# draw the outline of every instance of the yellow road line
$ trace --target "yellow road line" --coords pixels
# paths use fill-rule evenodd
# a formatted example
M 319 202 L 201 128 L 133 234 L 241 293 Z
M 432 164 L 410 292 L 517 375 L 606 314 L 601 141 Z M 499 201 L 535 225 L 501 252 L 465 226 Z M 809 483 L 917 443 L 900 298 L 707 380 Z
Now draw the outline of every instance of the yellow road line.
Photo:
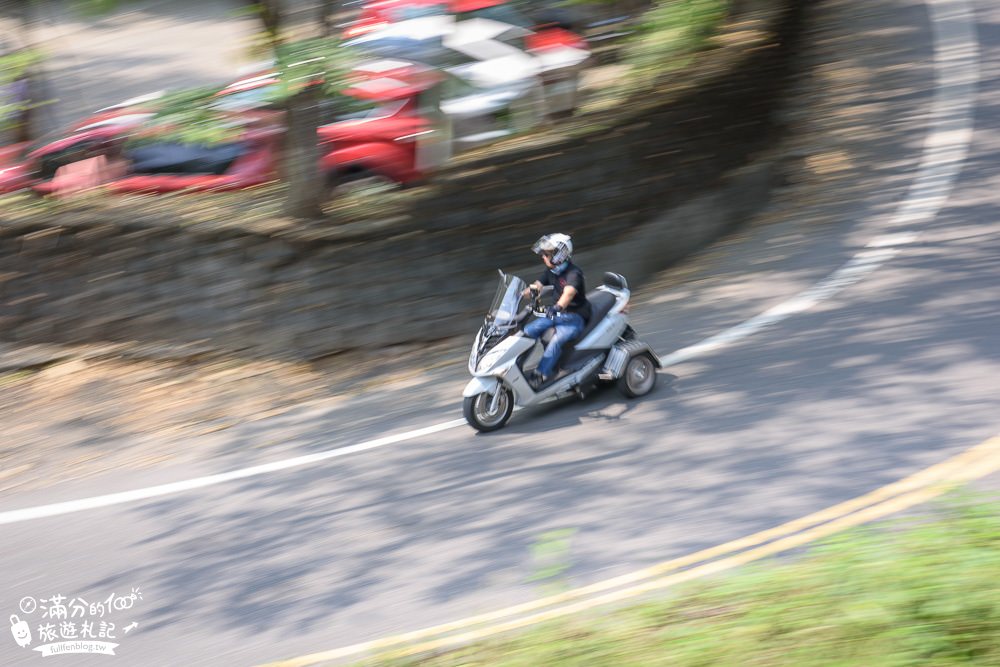
M 1000 435 L 977 445 L 953 457 L 879 489 L 812 514 L 755 534 L 614 578 L 534 601 L 428 628 L 272 663 L 264 667 L 303 667 L 321 662 L 367 653 L 388 652 L 392 656 L 402 656 L 443 649 L 640 595 L 644 593 L 726 570 L 803 545 L 842 530 L 895 513 L 935 497 L 958 484 L 985 476 L 1000 469 Z M 435 639 L 431 638 L 510 617 L 517 618 L 478 629 Z M 737 551 L 740 553 L 667 576 L 661 575 Z M 646 579 L 643 583 L 593 597 L 581 598 Z M 546 607 L 556 607 L 538 613 L 523 615 Z

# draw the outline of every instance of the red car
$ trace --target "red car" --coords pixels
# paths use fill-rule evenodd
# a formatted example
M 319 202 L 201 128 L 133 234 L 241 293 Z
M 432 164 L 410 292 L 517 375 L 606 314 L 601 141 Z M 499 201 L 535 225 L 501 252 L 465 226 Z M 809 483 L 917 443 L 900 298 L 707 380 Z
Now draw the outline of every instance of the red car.
M 112 155 L 119 151 L 125 137 L 152 116 L 152 112 L 141 109 L 120 109 L 101 111 L 61 132 L 51 134 L 35 142 L 17 144 L 0 148 L 0 193 L 6 193 L 33 187 L 43 193 L 51 190 L 51 182 L 61 167 L 100 155 Z
M 344 32 L 344 39 L 357 37 L 390 24 L 421 17 L 433 15 L 445 14 L 449 12 L 449 3 L 441 0 L 374 0 L 363 4 L 357 20 L 347 27 Z
M 444 76 L 430 68 L 408 62 L 385 59 L 358 64 L 353 71 L 354 79 L 340 97 L 326 100 L 320 112 L 326 116 L 318 131 L 321 150 L 321 169 L 333 180 L 379 177 L 403 185 L 421 180 L 450 157 L 451 149 L 446 130 L 447 121 L 433 102 L 433 92 Z M 281 112 L 268 110 L 269 90 L 278 83 L 273 73 L 263 73 L 233 82 L 218 94 L 220 107 L 252 119 L 256 125 L 282 125 Z
M 32 181 L 31 177 L 23 161 L 24 154 L 29 145 L 25 142 L 6 146 L 0 148 L 0 194 L 16 191 L 29 187 Z
M 62 167 L 97 157 L 119 162 L 121 169 L 102 172 L 115 175 L 102 185 L 115 192 L 225 191 L 250 187 L 276 179 L 283 128 L 277 111 L 268 111 L 260 102 L 277 80 L 266 74 L 239 80 L 219 93 L 219 108 L 240 118 L 245 128 L 237 141 L 209 147 L 151 140 L 135 146 L 128 142 L 153 113 L 109 112 L 109 116 L 79 125 L 62 137 L 30 147 L 12 146 L 0 151 L 0 193 L 30 187 L 41 193 L 57 192 L 61 186 L 55 174 Z M 439 83 L 441 75 L 428 68 L 398 61 L 378 61 L 357 67 L 354 81 L 339 106 L 352 99 L 354 108 L 338 121 L 319 128 L 321 168 L 334 182 L 374 176 L 404 184 L 419 180 L 449 157 L 450 149 L 440 112 L 427 106 L 423 95 Z

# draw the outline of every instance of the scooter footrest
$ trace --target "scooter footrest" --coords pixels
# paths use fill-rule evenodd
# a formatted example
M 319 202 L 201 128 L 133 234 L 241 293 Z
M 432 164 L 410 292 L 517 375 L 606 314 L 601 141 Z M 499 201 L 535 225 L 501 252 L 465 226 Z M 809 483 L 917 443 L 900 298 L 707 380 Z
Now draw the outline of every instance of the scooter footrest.
M 604 366 L 599 374 L 599 378 L 603 380 L 613 380 L 621 376 L 629 357 L 629 352 L 624 346 L 619 343 L 611 348 L 605 361 Z
M 601 380 L 614 380 L 621 377 L 629 359 L 636 354 L 650 350 L 648 346 L 643 340 L 619 340 L 609 351 L 603 367 L 598 376 Z

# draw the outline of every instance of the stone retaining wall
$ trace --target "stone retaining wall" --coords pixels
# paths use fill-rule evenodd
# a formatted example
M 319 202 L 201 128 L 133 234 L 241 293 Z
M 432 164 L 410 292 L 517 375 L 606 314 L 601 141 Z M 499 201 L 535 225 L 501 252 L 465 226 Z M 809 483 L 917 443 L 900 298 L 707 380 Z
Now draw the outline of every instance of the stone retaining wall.
M 791 47 L 797 32 L 800 0 L 784 0 L 765 33 L 749 45 L 708 53 L 681 91 L 659 99 L 655 92 L 620 113 L 573 125 L 529 147 L 512 147 L 480 158 L 468 156 L 413 195 L 403 215 L 361 224 L 267 231 L 239 223 L 190 225 L 141 213 L 124 224 L 93 215 L 2 222 L 0 212 L 0 340 L 57 343 L 117 341 L 201 342 L 220 349 L 314 358 L 354 348 L 441 338 L 474 328 L 491 293 L 496 267 L 537 273 L 538 265 L 529 247 L 540 234 L 551 231 L 570 232 L 580 248 L 579 260 L 595 285 L 604 269 L 624 273 L 639 291 L 643 278 L 712 241 L 762 207 L 772 184 L 773 166 L 755 159 L 781 131 L 775 120 L 791 69 Z

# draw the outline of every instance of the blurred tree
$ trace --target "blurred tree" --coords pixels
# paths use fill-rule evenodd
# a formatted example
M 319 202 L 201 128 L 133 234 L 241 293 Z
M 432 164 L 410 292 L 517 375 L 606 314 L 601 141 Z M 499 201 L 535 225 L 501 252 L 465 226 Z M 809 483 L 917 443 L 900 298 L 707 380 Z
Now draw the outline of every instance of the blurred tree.
M 42 104 L 41 82 L 39 73 L 42 61 L 42 53 L 33 45 L 30 8 L 33 0 L 0 0 L 0 17 L 9 21 L 16 27 L 0 39 L 0 136 L 12 138 L 16 142 L 28 142 L 40 133 L 37 111 Z M 16 41 L 7 41 L 11 35 Z
M 328 39 L 320 38 L 277 45 L 275 52 L 285 105 L 286 127 L 283 155 L 284 176 L 289 186 L 285 208 L 287 215 L 303 218 L 322 216 L 322 205 L 329 193 L 328 183 L 320 169 L 318 130 L 320 122 L 320 107 L 324 97 L 329 91 L 342 88 L 346 76 L 331 65 L 340 61 L 336 45 Z
M 32 50 L 17 50 L 0 56 L 0 137 L 9 137 L 16 142 L 25 142 L 33 139 L 34 111 L 37 105 L 34 93 L 35 87 L 32 83 L 33 69 L 41 59 L 39 54 Z
M 320 107 L 325 96 L 344 87 L 347 73 L 346 55 L 332 32 L 328 16 L 335 2 L 326 0 L 320 4 L 319 38 L 291 41 L 285 38 L 284 14 L 281 0 L 254 2 L 279 73 L 286 123 L 282 161 L 284 177 L 288 184 L 285 212 L 292 217 L 313 218 L 322 216 L 322 204 L 329 195 L 329 184 L 320 170 L 320 157 L 317 132 L 320 122 Z
M 257 14 L 261 21 L 266 36 L 271 46 L 276 47 L 280 42 L 280 38 L 283 20 L 282 4 L 281 0 L 249 0 L 250 10 Z
M 340 9 L 340 2 L 337 0 L 320 0 L 318 7 L 318 16 L 319 36 L 323 38 L 333 37 L 336 25 L 334 18 L 335 13 Z
M 548 10 L 564 7 L 569 8 L 578 8 L 594 18 L 634 17 L 649 9 L 655 0 L 561 0 L 554 2 L 547 0 L 523 0 L 532 6 L 534 13 L 544 12 Z

